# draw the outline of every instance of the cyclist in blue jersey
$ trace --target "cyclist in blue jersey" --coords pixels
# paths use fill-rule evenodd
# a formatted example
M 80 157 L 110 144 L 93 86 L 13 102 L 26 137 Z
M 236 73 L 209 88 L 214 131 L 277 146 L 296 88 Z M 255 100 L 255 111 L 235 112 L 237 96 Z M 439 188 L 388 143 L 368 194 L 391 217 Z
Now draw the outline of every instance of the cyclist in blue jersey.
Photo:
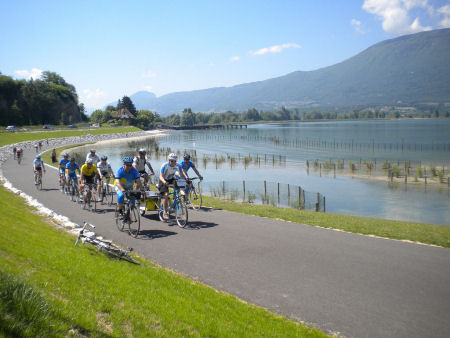
M 115 175 L 115 190 L 117 194 L 117 205 L 120 213 L 123 214 L 124 202 L 124 192 L 127 191 L 133 190 L 134 183 L 136 183 L 136 188 L 141 190 L 141 182 L 139 178 L 139 171 L 132 166 L 133 160 L 131 157 L 127 156 L 123 158 L 123 166 L 118 169 Z
M 78 184 L 78 180 L 77 178 L 76 171 L 78 171 L 79 176 L 80 174 L 80 170 L 79 166 L 77 162 L 75 162 L 75 158 L 72 157 L 68 163 L 66 165 L 66 179 L 68 183 L 71 180 L 69 179 L 73 179 L 76 185 Z
M 65 192 L 64 191 L 64 188 L 66 183 L 65 176 L 65 171 L 67 163 L 69 163 L 69 154 L 64 152 L 63 157 L 59 162 L 59 173 L 61 185 L 61 191 Z
M 180 164 L 184 171 L 187 177 L 188 177 L 185 191 L 188 192 L 190 188 L 191 182 L 189 179 L 188 174 L 189 169 L 192 168 L 195 173 L 196 173 L 200 180 L 201 181 L 204 179 L 198 171 L 195 165 L 191 160 L 191 156 L 190 155 L 186 153 L 183 157 L 183 161 L 180 162 Z
M 168 220 L 168 211 L 167 213 L 168 205 L 168 197 L 169 187 L 168 189 L 169 184 L 173 183 L 176 178 L 181 176 L 187 180 L 187 177 L 181 165 L 176 163 L 178 156 L 172 152 L 168 157 L 168 161 L 161 166 L 159 182 L 157 186 L 159 193 L 163 195 L 163 211 L 164 209 L 163 218 Z
M 42 179 L 42 169 L 45 173 L 45 168 L 43 160 L 41 159 L 41 155 L 39 154 L 35 156 L 37 157 L 36 158 L 33 162 L 33 167 L 35 183 L 37 178 L 38 174 Z

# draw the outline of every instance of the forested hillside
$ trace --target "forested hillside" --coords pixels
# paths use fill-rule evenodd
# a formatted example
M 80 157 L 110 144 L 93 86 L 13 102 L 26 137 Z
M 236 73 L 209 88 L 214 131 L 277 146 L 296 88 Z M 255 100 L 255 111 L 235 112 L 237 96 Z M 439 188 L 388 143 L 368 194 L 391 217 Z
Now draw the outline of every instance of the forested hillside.
M 42 72 L 40 79 L 27 81 L 23 80 L 16 80 L 8 76 L 0 74 L 0 125 L 22 125 L 45 124 L 68 124 L 80 121 L 87 118 L 84 114 L 84 107 L 78 105 L 78 97 L 74 86 L 68 83 L 59 75 L 53 72 Z

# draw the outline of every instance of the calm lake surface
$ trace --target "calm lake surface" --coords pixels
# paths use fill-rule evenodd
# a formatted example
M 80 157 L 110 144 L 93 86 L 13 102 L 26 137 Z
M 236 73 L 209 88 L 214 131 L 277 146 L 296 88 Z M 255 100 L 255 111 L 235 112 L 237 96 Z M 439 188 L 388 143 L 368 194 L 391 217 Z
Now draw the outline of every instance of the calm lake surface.
M 347 171 L 337 172 L 313 169 L 310 164 L 315 160 L 350 161 L 357 163 L 376 160 L 378 167 L 387 160 L 399 165 L 408 160 L 414 165 L 433 165 L 444 168 L 445 177 L 450 176 L 450 119 L 422 119 L 418 120 L 350 121 L 266 124 L 250 125 L 246 128 L 214 130 L 170 131 L 167 136 L 156 139 L 160 148 L 170 147 L 173 151 L 197 153 L 197 166 L 205 179 L 205 187 L 218 186 L 223 181 L 242 186 L 242 180 L 246 181 L 248 186 L 261 190 L 263 181 L 297 185 L 312 193 L 319 192 L 326 197 L 326 212 L 446 225 L 450 225 L 450 197 L 448 185 L 416 183 L 410 178 L 407 184 L 401 183 L 390 184 L 384 180 L 362 178 L 356 174 L 352 177 Z M 114 169 L 120 166 L 120 157 L 142 147 L 150 148 L 152 140 L 137 141 L 110 145 L 100 145 L 96 148 L 99 154 L 108 154 Z M 159 168 L 165 159 L 154 155 L 150 158 L 154 169 Z M 217 166 L 214 157 L 227 159 Z M 242 159 L 249 155 L 252 159 L 245 164 Z M 230 164 L 230 157 L 241 160 Z M 306 166 L 306 160 L 310 163 L 309 171 Z

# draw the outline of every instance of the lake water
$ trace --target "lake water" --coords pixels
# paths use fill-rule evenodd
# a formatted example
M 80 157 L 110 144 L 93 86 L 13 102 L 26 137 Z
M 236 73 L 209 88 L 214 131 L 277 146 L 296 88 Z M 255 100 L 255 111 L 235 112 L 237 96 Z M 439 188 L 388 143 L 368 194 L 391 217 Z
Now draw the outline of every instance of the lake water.
M 386 181 L 362 178 L 345 170 L 336 172 L 315 169 L 311 166 L 313 161 L 343 160 L 346 166 L 350 160 L 357 164 L 367 161 L 376 162 L 380 172 L 381 163 L 387 160 L 402 166 L 404 161 L 409 161 L 414 165 L 433 165 L 444 168 L 444 177 L 450 176 L 450 119 L 424 119 L 420 120 L 350 121 L 268 124 L 256 124 L 240 129 L 170 131 L 168 135 L 157 139 L 159 148 L 169 148 L 174 151 L 195 153 L 198 159 L 197 167 L 205 178 L 205 186 L 219 186 L 223 180 L 240 188 L 244 179 L 248 187 L 261 190 L 263 181 L 301 186 L 307 192 L 314 193 L 319 192 L 326 197 L 326 212 L 438 224 L 450 225 L 450 198 L 448 184 L 435 184 L 413 183 L 410 177 L 408 184 L 400 183 L 390 184 Z M 98 153 L 108 155 L 114 168 L 120 166 L 120 157 L 142 147 L 151 147 L 151 141 L 146 140 L 139 142 L 128 142 L 112 145 L 98 145 Z M 154 154 L 151 159 L 152 166 L 158 169 L 165 159 Z M 218 166 L 215 158 L 222 158 Z M 307 160 L 310 165 L 309 170 L 306 165 Z

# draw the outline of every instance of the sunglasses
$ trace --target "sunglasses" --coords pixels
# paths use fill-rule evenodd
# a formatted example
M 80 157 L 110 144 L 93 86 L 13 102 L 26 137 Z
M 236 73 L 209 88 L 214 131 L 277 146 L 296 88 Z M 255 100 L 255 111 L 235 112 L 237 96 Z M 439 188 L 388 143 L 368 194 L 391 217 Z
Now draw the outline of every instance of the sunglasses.
M 173 163 L 177 161 L 174 160 L 169 160 L 169 162 Z
M 130 163 L 125 163 L 125 166 L 128 166 L 126 167 L 130 166 L 131 168 L 132 164 Z

